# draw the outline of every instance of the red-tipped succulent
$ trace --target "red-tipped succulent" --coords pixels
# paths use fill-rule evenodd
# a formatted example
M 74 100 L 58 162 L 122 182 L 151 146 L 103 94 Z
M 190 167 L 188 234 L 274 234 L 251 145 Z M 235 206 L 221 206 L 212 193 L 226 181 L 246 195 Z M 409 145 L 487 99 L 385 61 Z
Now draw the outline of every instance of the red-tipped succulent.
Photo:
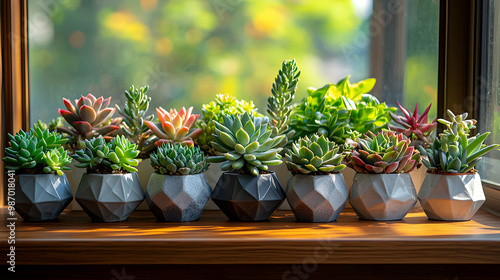
M 403 127 L 403 128 L 400 127 L 390 126 L 390 129 L 402 133 L 406 136 L 413 141 L 419 140 L 425 144 L 429 144 L 432 142 L 429 136 L 436 127 L 437 125 L 437 118 L 430 123 L 428 123 L 428 113 L 432 105 L 432 104 L 429 105 L 422 115 L 419 115 L 417 111 L 417 103 L 414 110 L 413 115 L 410 115 L 410 111 L 405 108 L 398 103 L 400 108 L 404 115 L 405 116 L 399 116 L 391 112 L 389 113 L 394 121 Z
M 199 114 L 192 114 L 193 106 L 186 110 L 184 107 L 178 111 L 174 109 L 166 110 L 159 106 L 156 110 L 159 119 L 159 123 L 154 123 L 150 121 L 144 121 L 145 125 L 160 139 L 154 143 L 156 146 L 160 146 L 166 142 L 182 143 L 183 145 L 194 146 L 193 140 L 201 134 L 202 129 L 192 129 L 192 127 L 198 118 Z
M 111 98 L 111 97 L 104 99 L 102 96 L 98 98 L 89 93 L 86 97 L 82 95 L 80 99 L 75 100 L 75 104 L 72 104 L 70 100 L 62 98 L 67 110 L 59 109 L 59 113 L 72 127 L 57 127 L 58 131 L 66 133 L 70 135 L 72 139 L 72 149 L 78 149 L 83 148 L 84 144 L 83 140 L 92 138 L 101 135 L 108 139 L 112 139 L 109 135 L 116 131 L 120 127 L 117 125 L 121 122 L 122 118 L 116 118 L 109 121 L 116 109 L 114 108 L 108 108 Z

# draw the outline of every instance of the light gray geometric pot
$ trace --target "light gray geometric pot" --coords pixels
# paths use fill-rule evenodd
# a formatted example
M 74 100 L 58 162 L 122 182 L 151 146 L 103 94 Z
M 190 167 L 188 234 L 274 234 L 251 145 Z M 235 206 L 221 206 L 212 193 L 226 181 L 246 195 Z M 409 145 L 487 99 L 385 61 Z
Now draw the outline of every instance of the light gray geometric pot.
M 90 216 L 93 221 L 102 222 L 117 222 L 126 220 L 128 217 L 144 199 L 144 192 L 141 186 L 137 173 L 117 174 L 88 174 L 83 174 L 75 197 L 77 201 L 86 213 Z
M 399 220 L 404 218 L 409 211 L 414 206 L 417 201 L 417 196 L 414 185 L 410 176 L 408 173 L 398 174 L 373 174 L 358 173 L 354 176 L 353 183 L 349 195 L 349 202 L 360 219 L 385 221 L 386 220 Z
M 330 222 L 336 220 L 346 205 L 348 196 L 348 189 L 341 173 L 326 175 L 315 175 L 293 174 L 287 185 L 287 200 L 297 220 L 301 222 Z
M 152 212 L 159 221 L 182 222 L 199 220 L 203 210 L 209 199 L 212 191 L 204 174 L 203 173 L 192 175 L 164 175 L 152 173 L 146 188 L 146 200 Z
M 260 221 L 267 220 L 270 216 L 282 203 L 285 199 L 286 195 L 275 173 L 261 174 L 257 176 L 244 174 L 226 172 L 221 175 L 212 194 L 212 199 L 215 203 L 230 220 L 241 221 Z
M 68 181 L 66 175 L 60 176 L 53 174 L 20 174 L 17 178 L 14 198 L 16 202 L 15 209 L 18 214 L 26 221 L 33 222 L 47 221 L 56 219 L 69 204 L 73 199 L 73 195 Z
M 428 173 L 418 194 L 418 198 L 425 212 L 429 219 L 451 221 L 463 221 L 470 220 L 479 209 L 485 201 L 485 197 L 481 181 L 479 174 L 472 174 L 450 175 L 436 174 Z

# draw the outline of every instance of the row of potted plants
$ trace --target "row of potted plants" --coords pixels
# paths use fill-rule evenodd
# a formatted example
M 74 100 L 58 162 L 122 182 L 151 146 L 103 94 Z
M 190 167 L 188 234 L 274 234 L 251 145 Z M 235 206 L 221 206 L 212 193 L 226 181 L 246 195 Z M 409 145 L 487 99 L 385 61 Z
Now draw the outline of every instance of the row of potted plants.
M 127 101 L 123 107 L 109 108 L 110 98 L 96 97 L 90 94 L 72 102 L 63 98 L 66 109 L 58 111 L 70 127 L 63 127 L 59 119 L 48 125 L 39 122 L 28 132 L 21 131 L 12 137 L 4 159 L 8 169 L 17 171 L 16 211 L 26 220 L 38 221 L 55 219 L 74 198 L 64 172 L 73 157 L 78 163 L 74 166 L 86 169 L 76 193 L 76 200 L 93 220 L 106 222 L 124 221 L 145 197 L 151 210 L 160 221 L 192 221 L 198 219 L 210 197 L 230 220 L 253 221 L 266 220 L 286 198 L 297 219 L 306 222 L 326 222 L 336 220 L 349 200 L 359 218 L 374 220 L 401 220 L 417 201 L 417 194 L 409 173 L 424 164 L 429 170 L 418 196 L 424 210 L 430 219 L 451 220 L 469 220 L 485 200 L 480 179 L 474 167 L 482 156 L 499 146 L 483 144 L 489 133 L 469 136 L 476 121 L 466 119 L 467 114 L 455 115 L 449 110 L 449 120 L 438 120 L 447 127 L 437 138 L 431 135 L 437 123 L 426 120 L 430 106 L 419 116 L 416 105 L 413 114 L 401 106 L 402 116 L 394 115 L 396 109 L 387 106 L 368 93 L 375 86 L 372 78 L 352 85 L 347 78 L 336 84 L 329 84 L 319 89 L 308 89 L 308 97 L 298 104 L 293 103 L 300 72 L 294 60 L 284 62 L 272 86 L 272 94 L 268 100 L 268 117 L 259 114 L 251 102 L 241 101 L 226 95 L 218 95 L 215 101 L 203 106 L 201 119 L 189 109 L 174 110 L 156 109 L 158 117 L 146 116 L 151 99 L 147 95 L 148 87 L 125 90 Z M 149 158 L 154 171 L 144 192 L 139 182 L 136 168 L 144 158 Z M 271 167 L 284 163 L 292 174 L 285 192 Z M 209 163 L 220 163 L 221 175 L 213 191 L 203 173 L 209 168 Z M 347 166 L 357 171 L 349 192 L 341 172 Z M 391 117 L 400 127 L 388 126 Z M 116 109 L 123 117 L 111 119 Z

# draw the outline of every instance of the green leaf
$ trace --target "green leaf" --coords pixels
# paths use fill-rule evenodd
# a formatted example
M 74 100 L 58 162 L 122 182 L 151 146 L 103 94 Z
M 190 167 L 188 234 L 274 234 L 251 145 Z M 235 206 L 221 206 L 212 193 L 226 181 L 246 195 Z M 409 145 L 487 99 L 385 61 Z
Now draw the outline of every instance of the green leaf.
M 233 147 L 237 144 L 235 139 L 233 137 L 226 133 L 221 131 L 220 134 L 220 138 L 223 142 L 223 143 L 229 147 Z
M 236 135 L 235 135 L 238 142 L 244 146 L 245 146 L 249 143 L 250 139 L 250 137 L 245 130 L 244 130 L 240 128 L 236 133 Z
M 251 143 L 245 147 L 245 152 L 243 153 L 247 153 L 249 154 L 254 152 L 257 151 L 260 145 L 259 144 L 257 141 L 255 141 Z
M 488 136 L 490 133 L 491 132 L 487 132 L 483 134 L 476 137 L 472 142 L 467 145 L 467 156 L 469 156 L 478 150 L 481 146 L 484 141 Z
M 301 147 L 299 151 L 299 153 L 300 157 L 304 158 L 310 161 L 314 156 L 314 154 L 309 148 L 305 147 Z

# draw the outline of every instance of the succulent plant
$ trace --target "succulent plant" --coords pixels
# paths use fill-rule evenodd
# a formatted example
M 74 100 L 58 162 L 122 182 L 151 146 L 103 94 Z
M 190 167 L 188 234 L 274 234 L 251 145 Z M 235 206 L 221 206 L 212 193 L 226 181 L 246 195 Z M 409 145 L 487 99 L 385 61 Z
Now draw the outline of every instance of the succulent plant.
M 146 94 L 149 89 L 149 86 L 138 88 L 136 88 L 132 85 L 129 89 L 124 92 L 127 99 L 123 108 L 123 109 L 116 105 L 115 106 L 118 112 L 123 116 L 123 120 L 121 124 L 121 132 L 131 140 L 131 142 L 138 145 L 138 150 L 145 155 L 155 148 L 154 143 L 157 139 L 148 128 L 144 121 L 152 121 L 154 116 L 152 115 L 146 116 L 147 111 L 148 111 L 151 98 Z
M 213 135 L 215 132 L 214 120 L 222 124 L 224 123 L 223 116 L 233 116 L 247 112 L 256 117 L 262 117 L 262 115 L 258 113 L 253 102 L 251 101 L 239 100 L 227 94 L 217 94 L 214 101 L 211 102 L 202 106 L 202 117 L 197 121 L 196 126 L 202 129 L 202 131 L 199 136 L 195 140 L 196 144 L 199 145 L 204 152 L 209 155 L 215 155 L 215 150 L 211 147 L 210 143 L 214 140 Z
M 291 145 L 291 140 L 289 140 L 294 134 L 296 132 L 289 128 L 290 117 L 293 111 L 294 106 L 292 103 L 294 99 L 296 90 L 298 84 L 300 73 L 296 64 L 295 60 L 286 60 L 282 63 L 282 67 L 279 71 L 271 90 L 272 94 L 268 99 L 268 107 L 267 111 L 272 120 L 271 120 L 270 125 L 272 132 L 271 136 L 275 137 L 279 135 L 285 135 L 286 137 L 280 145 L 282 147 Z
M 34 125 L 34 127 L 39 127 L 43 130 L 48 128 L 49 132 L 56 131 L 58 127 L 63 127 L 64 125 L 64 118 L 60 116 L 55 119 L 52 119 L 51 122 L 47 123 L 43 122 L 40 120 L 37 121 Z
M 376 134 L 369 132 L 359 139 L 354 150 L 349 157 L 347 165 L 356 171 L 362 173 L 371 173 L 375 174 L 386 173 L 404 173 L 411 172 L 413 169 L 421 164 L 421 160 L 420 155 L 410 143 L 410 139 L 405 139 L 403 134 L 388 130 L 383 130 Z
M 11 170 L 18 170 L 22 173 L 28 173 L 32 174 L 43 173 L 56 173 L 61 176 L 63 175 L 62 170 L 68 170 L 69 168 L 65 166 L 72 161 L 68 157 L 68 152 L 64 150 L 63 146 L 68 139 L 63 139 L 61 135 L 55 132 L 51 132 L 47 129 L 43 129 L 39 126 L 36 126 L 25 133 L 22 129 L 14 135 L 8 134 L 9 139 L 10 137 L 9 147 L 5 148 L 6 157 L 2 158 L 6 163 L 6 169 Z
M 289 170 L 294 173 L 312 174 L 333 173 L 341 172 L 346 166 L 340 162 L 344 159 L 344 155 L 339 153 L 339 147 L 334 142 L 330 141 L 323 135 L 319 136 L 315 133 L 311 138 L 305 137 L 293 142 L 291 151 L 286 154 L 287 159 L 286 164 Z
M 237 170 L 241 170 L 245 173 L 250 173 L 256 176 L 261 172 L 259 170 L 267 171 L 269 165 L 278 165 L 282 163 L 280 153 L 283 148 L 277 147 L 286 136 L 282 135 L 271 138 L 271 130 L 268 130 L 267 118 L 254 117 L 248 112 L 235 116 L 223 116 L 224 124 L 214 121 L 216 132 L 214 136 L 214 140 L 211 144 L 215 150 L 216 156 L 209 156 L 208 162 L 222 162 L 221 170 L 226 171 Z
M 447 113 L 451 121 L 440 119 L 438 121 L 447 127 L 433 142 L 429 147 L 425 148 L 421 146 L 417 146 L 422 155 L 427 157 L 423 159 L 423 164 L 428 168 L 430 172 L 439 173 L 476 173 L 473 169 L 477 163 L 481 160 L 481 157 L 499 146 L 498 144 L 487 145 L 483 144 L 490 133 L 488 132 L 468 138 L 470 130 L 475 128 L 476 120 L 466 120 L 468 113 L 456 115 L 448 109 Z
M 432 143 L 430 136 L 435 129 L 437 125 L 436 118 L 430 123 L 428 123 L 428 114 L 432 104 L 429 105 L 422 115 L 419 115 L 417 110 L 418 106 L 416 103 L 414 111 L 412 116 L 410 111 L 402 106 L 398 101 L 398 105 L 402 112 L 403 112 L 404 116 L 399 116 L 393 113 L 394 112 L 389 112 L 393 120 L 403 127 L 390 126 L 390 129 L 404 134 L 407 137 L 412 140 L 412 144 L 428 144 Z
M 141 160 L 136 158 L 139 154 L 136 143 L 134 144 L 124 136 L 120 136 L 114 137 L 108 144 L 102 135 L 85 141 L 85 148 L 75 151 L 75 153 L 71 156 L 79 162 L 75 167 L 87 168 L 88 172 L 105 174 L 114 173 L 137 172 L 136 165 L 137 167 Z
M 192 128 L 199 116 L 196 114 L 192 114 L 193 106 L 186 110 L 184 107 L 178 111 L 174 109 L 167 111 L 160 106 L 156 109 L 160 123 L 154 123 L 151 121 L 144 121 L 145 125 L 160 139 L 155 142 L 155 146 L 160 146 L 167 142 L 182 143 L 183 145 L 192 146 L 194 145 L 194 140 L 203 130 Z
M 154 168 L 156 173 L 172 175 L 191 175 L 201 173 L 207 170 L 209 165 L 202 150 L 198 147 L 191 147 L 182 145 L 178 143 L 177 144 L 169 143 L 165 143 L 150 155 L 151 163 L 152 167 Z
M 115 108 L 108 108 L 111 98 L 112 97 L 105 99 L 102 97 L 97 98 L 90 93 L 86 96 L 82 95 L 80 99 L 76 100 L 74 106 L 68 99 L 62 98 L 67 110 L 59 109 L 59 113 L 72 127 L 58 127 L 57 130 L 68 134 L 71 138 L 71 145 L 73 149 L 82 149 L 85 145 L 83 140 L 93 138 L 99 135 L 104 135 L 109 141 L 111 138 L 111 134 L 120 128 L 118 125 L 121 122 L 122 118 L 117 118 L 110 120 L 115 111 Z

